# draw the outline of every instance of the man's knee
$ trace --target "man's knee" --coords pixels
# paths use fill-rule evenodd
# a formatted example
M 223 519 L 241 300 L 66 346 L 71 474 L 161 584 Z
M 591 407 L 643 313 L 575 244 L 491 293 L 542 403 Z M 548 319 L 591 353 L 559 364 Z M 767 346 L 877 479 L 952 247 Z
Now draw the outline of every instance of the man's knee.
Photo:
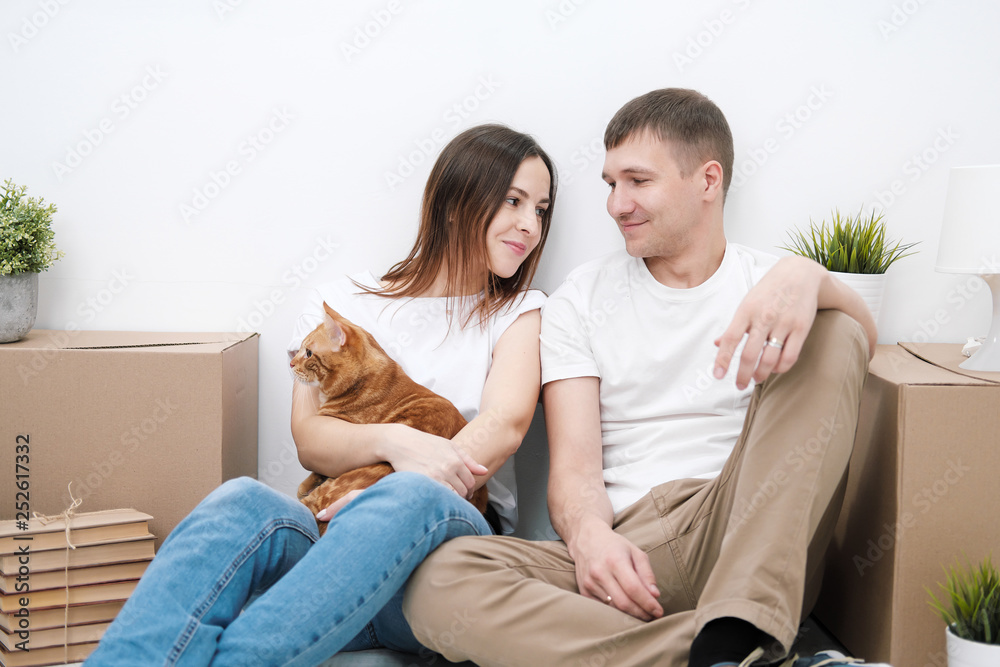
M 828 345 L 839 343 L 849 346 L 857 346 L 859 350 L 866 351 L 868 342 L 866 332 L 860 323 L 845 313 L 838 310 L 819 310 L 807 340 L 816 337 Z M 867 359 L 867 353 L 863 356 Z
M 867 368 L 869 355 L 867 334 L 862 326 L 847 314 L 836 310 L 820 310 L 816 318 L 804 344 L 796 366 L 801 365 L 819 378 L 827 375 L 842 376 L 846 365 L 852 365 L 862 371 L 862 378 Z

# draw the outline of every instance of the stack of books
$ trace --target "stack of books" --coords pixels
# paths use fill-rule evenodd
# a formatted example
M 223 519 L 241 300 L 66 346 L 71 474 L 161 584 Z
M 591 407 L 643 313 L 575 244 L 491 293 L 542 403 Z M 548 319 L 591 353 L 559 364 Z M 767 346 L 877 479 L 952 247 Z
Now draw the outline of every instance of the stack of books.
M 101 637 L 133 590 L 154 555 L 154 537 L 147 528 L 150 515 L 130 509 L 75 514 L 70 520 L 69 539 L 76 548 L 67 545 L 66 521 L 62 518 L 0 521 L 0 667 L 30 667 L 83 661 L 96 647 Z

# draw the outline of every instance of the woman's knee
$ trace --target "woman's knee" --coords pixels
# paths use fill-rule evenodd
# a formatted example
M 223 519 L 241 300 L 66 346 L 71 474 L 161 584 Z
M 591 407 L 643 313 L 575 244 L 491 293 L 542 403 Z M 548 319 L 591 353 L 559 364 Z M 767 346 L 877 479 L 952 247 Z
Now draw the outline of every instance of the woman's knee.
M 448 524 L 452 526 L 446 529 L 449 534 L 491 534 L 489 524 L 472 504 L 444 484 L 422 474 L 404 471 L 391 474 L 379 481 L 359 497 L 373 503 L 380 502 L 392 507 L 393 516 L 401 520 L 417 523 L 430 521 L 435 525 Z
M 415 511 L 422 512 L 430 508 L 438 508 L 458 497 L 454 491 L 438 481 L 419 473 L 405 471 L 401 471 L 389 475 L 377 482 L 372 488 L 381 493 L 389 494 L 400 500 L 400 504 L 411 508 Z
M 265 519 L 288 518 L 312 522 L 312 513 L 299 502 L 255 479 L 245 476 L 228 480 L 214 490 L 200 505 L 200 509 L 220 514 L 235 513 L 242 516 L 248 513 Z
M 203 504 L 221 505 L 244 502 L 249 499 L 261 497 L 266 498 L 270 489 L 262 483 L 250 477 L 242 476 L 224 482 L 214 490 L 204 499 Z

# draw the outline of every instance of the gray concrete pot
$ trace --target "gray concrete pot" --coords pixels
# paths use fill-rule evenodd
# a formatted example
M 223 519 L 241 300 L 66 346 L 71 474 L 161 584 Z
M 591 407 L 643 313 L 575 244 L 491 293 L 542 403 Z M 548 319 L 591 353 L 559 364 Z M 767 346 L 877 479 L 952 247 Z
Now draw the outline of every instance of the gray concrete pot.
M 0 343 L 14 342 L 23 337 L 33 326 L 36 318 L 38 298 L 38 273 L 21 273 L 12 275 L 0 276 Z

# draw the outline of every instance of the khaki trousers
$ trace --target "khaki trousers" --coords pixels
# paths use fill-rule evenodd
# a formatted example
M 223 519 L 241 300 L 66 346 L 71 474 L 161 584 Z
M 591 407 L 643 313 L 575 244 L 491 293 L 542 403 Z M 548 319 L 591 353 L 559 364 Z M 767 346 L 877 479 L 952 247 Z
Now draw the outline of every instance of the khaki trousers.
M 651 559 L 665 615 L 648 623 L 578 594 L 573 562 L 563 542 L 536 542 L 504 537 L 461 537 L 439 547 L 411 577 L 403 610 L 418 640 L 453 661 L 468 659 L 480 665 L 540 667 L 575 666 L 686 665 L 692 639 L 709 620 L 732 616 L 748 621 L 774 638 L 766 657 L 774 660 L 786 653 L 818 593 L 823 555 L 839 514 L 856 427 L 862 387 L 867 373 L 868 347 L 864 331 L 855 321 L 838 311 L 820 311 L 794 368 L 786 373 L 773 376 L 755 389 L 741 435 L 720 475 L 713 480 L 683 479 L 663 484 L 615 517 L 614 530 L 642 548 Z

